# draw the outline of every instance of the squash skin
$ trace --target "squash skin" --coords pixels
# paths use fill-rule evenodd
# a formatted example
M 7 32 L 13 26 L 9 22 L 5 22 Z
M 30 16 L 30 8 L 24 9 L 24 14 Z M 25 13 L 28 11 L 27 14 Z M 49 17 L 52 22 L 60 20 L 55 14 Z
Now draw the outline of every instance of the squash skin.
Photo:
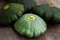
M 13 2 L 18 3 L 19 3 L 24 5 L 25 11 L 30 11 L 33 7 L 37 5 L 35 1 L 33 0 L 9 0 L 9 2 L 15 3 Z
M 55 23 L 60 23 L 60 9 L 54 6 L 52 7 L 49 6 L 49 4 L 43 4 L 38 6 L 37 6 L 33 8 L 33 13 L 36 13 L 37 14 L 45 20 L 45 21 Z
M 55 23 L 60 23 L 60 9 L 56 7 L 52 7 L 54 8 L 51 8 L 54 14 L 53 17 L 52 21 Z
M 31 38 L 39 36 L 45 32 L 47 28 L 47 26 L 44 20 L 38 16 L 34 14 L 28 13 L 29 14 L 24 14 L 14 25 L 15 30 L 20 34 L 25 36 Z M 34 16 L 36 19 L 33 21 L 29 20 L 28 17 L 30 16 Z
M 14 3 L 10 3 L 6 5 L 8 5 L 11 6 L 7 9 L 2 8 L 1 11 L 2 12 L 0 17 L 1 21 L 0 19 L 1 22 L 0 23 L 4 24 L 11 23 L 13 20 L 13 22 L 17 20 L 19 16 L 20 17 L 22 14 L 23 12 L 24 14 L 24 6 L 22 4 Z M 1 17 L 2 17 L 2 18 L 1 19 Z
M 25 11 L 26 9 L 27 11 L 32 9 L 33 7 L 37 5 L 35 1 L 33 0 L 23 0 L 21 1 L 19 0 L 21 4 L 22 3 L 25 7 Z

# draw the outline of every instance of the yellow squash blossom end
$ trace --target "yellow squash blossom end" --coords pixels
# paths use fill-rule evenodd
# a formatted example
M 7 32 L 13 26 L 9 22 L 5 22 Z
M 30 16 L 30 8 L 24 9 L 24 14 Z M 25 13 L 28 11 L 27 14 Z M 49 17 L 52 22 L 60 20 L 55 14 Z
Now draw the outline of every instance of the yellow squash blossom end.
M 8 4 L 4 6 L 4 9 L 9 9 L 10 5 L 9 6 Z
M 54 4 L 52 3 L 49 4 L 50 7 L 54 7 Z
M 27 18 L 30 20 L 33 21 L 35 20 L 35 17 L 33 16 L 31 16 Z

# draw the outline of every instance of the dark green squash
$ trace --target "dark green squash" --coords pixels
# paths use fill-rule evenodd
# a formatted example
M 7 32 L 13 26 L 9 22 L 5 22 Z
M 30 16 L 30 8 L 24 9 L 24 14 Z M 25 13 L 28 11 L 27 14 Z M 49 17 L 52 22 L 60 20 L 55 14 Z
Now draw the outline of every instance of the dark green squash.
M 56 22 L 60 22 L 60 9 L 56 7 L 52 4 L 44 4 L 37 6 L 33 8 L 33 12 L 37 14 L 43 18 L 47 21 Z
M 22 4 L 12 3 L 8 3 L 10 4 L 6 4 L 1 10 L 1 12 L 2 12 L 0 16 L 0 20 L 1 22 L 0 23 L 11 23 L 13 21 L 17 20 L 19 16 L 20 17 L 22 14 L 23 12 L 24 14 L 24 6 Z
M 47 27 L 45 26 L 47 26 L 44 20 L 40 17 L 34 14 L 28 13 L 29 14 L 25 14 L 20 18 L 19 19 L 14 25 L 15 30 L 20 34 L 30 38 L 36 37 L 41 35 L 46 31 Z

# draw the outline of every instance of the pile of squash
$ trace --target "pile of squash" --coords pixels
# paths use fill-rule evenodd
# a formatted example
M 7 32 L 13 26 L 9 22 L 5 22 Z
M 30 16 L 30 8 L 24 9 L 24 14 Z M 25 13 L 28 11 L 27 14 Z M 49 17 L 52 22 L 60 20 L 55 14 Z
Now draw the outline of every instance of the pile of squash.
M 49 4 L 42 4 L 38 6 L 34 0 L 7 0 L 7 4 L 3 5 L 5 6 L 1 8 L 0 11 L 1 11 L 0 18 L 0 24 L 4 24 L 4 25 L 14 22 L 14 29 L 21 35 L 23 35 L 30 38 L 37 37 L 43 34 L 44 34 L 47 29 L 47 23 L 45 23 L 50 21 L 56 23 L 60 23 L 60 9 L 54 6 L 55 5 L 51 3 Z

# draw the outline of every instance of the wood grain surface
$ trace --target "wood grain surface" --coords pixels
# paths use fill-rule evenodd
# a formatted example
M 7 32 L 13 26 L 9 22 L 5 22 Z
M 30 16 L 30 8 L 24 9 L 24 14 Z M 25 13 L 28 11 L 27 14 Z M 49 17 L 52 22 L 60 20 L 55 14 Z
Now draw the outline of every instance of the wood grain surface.
M 13 30 L 12 26 L 3 26 L 5 27 L 1 26 L 0 27 L 0 40 L 60 40 L 60 24 L 49 24 L 47 30 L 43 35 L 36 38 L 30 39 L 23 36 L 19 35 Z M 52 3 L 57 4 L 59 3 L 55 0 L 35 0 L 37 3 L 39 5 L 43 3 L 45 3 L 54 2 Z M 3 2 L 4 3 L 0 2 L 0 9 L 2 5 L 3 7 L 3 4 L 6 4 Z M 55 5 L 58 7 L 59 7 L 59 5 Z M 56 1 L 58 3 L 54 3 Z

